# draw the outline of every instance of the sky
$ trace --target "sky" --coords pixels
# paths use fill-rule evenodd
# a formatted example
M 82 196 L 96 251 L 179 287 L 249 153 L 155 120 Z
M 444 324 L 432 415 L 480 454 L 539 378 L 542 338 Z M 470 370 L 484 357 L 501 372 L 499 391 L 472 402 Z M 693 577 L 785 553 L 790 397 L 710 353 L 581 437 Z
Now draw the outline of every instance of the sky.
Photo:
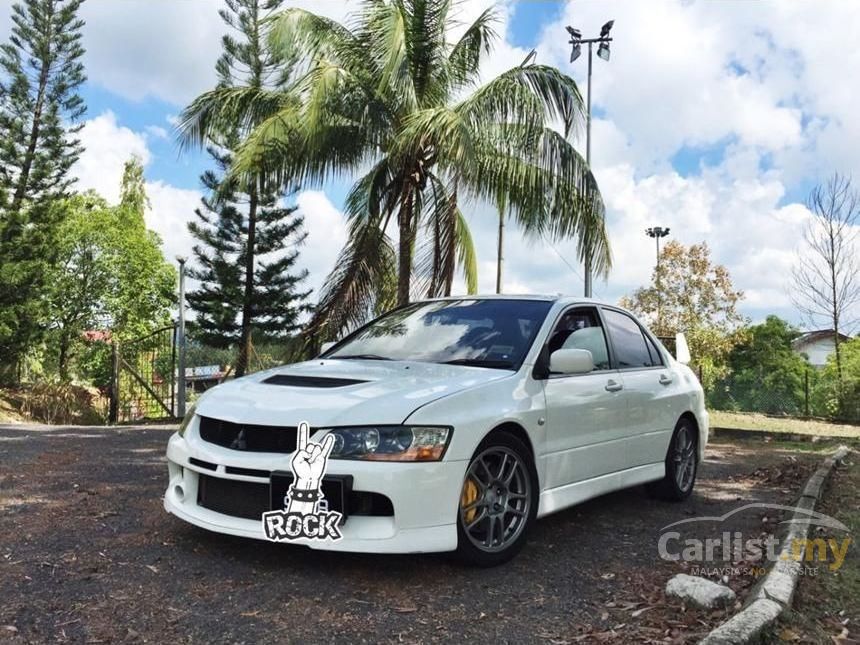
M 605 200 L 614 267 L 607 280 L 594 282 L 595 296 L 612 302 L 649 282 L 655 259 L 654 242 L 644 234 L 648 226 L 671 227 L 671 238 L 687 245 L 707 240 L 715 261 L 724 264 L 745 296 L 740 309 L 755 322 L 772 313 L 803 323 L 792 302 L 790 276 L 809 215 L 803 203 L 810 189 L 835 171 L 853 175 L 860 186 L 860 120 L 855 117 L 860 89 L 860 3 L 847 0 L 793 2 L 590 0 L 465 0 L 458 9 L 458 19 L 467 23 L 492 3 L 497 6 L 499 39 L 481 74 L 487 80 L 520 62 L 535 48 L 538 62 L 556 66 L 575 77 L 585 95 L 586 56 L 571 64 L 566 25 L 578 26 L 586 36 L 596 35 L 605 21 L 615 19 L 610 62 L 594 58 L 593 90 L 592 165 Z M 83 6 L 86 83 L 81 91 L 89 107 L 81 137 L 87 150 L 73 169 L 81 189 L 93 188 L 110 200 L 117 200 L 123 161 L 136 154 L 144 163 L 150 202 L 146 223 L 162 236 L 165 257 L 188 256 L 193 243 L 186 226 L 201 198 L 200 173 L 212 166 L 204 152 L 178 150 L 173 123 L 185 104 L 213 85 L 223 26 L 218 15 L 220 0 L 87 0 Z M 511 225 L 506 230 L 504 290 L 513 293 L 582 293 L 582 270 L 576 260 L 573 242 L 528 241 Z M 299 262 L 310 271 L 308 287 L 319 288 L 347 237 L 342 205 L 352 178 L 345 175 L 321 186 L 305 186 L 295 198 L 309 234 Z M 497 215 L 487 204 L 467 203 L 462 206 L 470 222 L 478 253 L 480 292 L 494 292 Z M 358 3 L 338 0 L 286 2 L 343 20 Z M 0 39 L 8 38 L 10 0 L 0 0 Z

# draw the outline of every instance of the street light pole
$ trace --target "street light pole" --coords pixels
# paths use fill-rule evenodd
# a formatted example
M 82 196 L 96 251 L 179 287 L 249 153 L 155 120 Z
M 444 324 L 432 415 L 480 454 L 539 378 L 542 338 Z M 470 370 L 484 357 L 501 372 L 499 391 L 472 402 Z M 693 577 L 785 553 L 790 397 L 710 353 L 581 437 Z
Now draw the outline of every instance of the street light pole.
M 662 301 L 661 286 L 660 257 L 660 239 L 669 235 L 671 229 L 659 227 L 651 227 L 646 230 L 646 234 L 650 237 L 655 239 L 656 243 L 656 278 L 657 300 L 657 325 L 658 333 L 663 333 L 662 329 L 661 310 L 661 299 Z
M 568 25 L 567 30 L 571 36 L 570 43 L 572 47 L 570 62 L 572 63 L 581 55 L 581 44 L 588 44 L 587 93 L 586 148 L 586 161 L 590 170 L 591 164 L 591 95 L 593 56 L 593 43 L 599 43 L 598 56 L 607 62 L 610 57 L 610 48 L 609 44 L 613 39 L 608 36 L 614 23 L 613 19 L 603 25 L 599 38 L 583 39 L 581 35 L 581 31 Z M 590 249 L 586 248 L 584 262 L 584 297 L 592 297 L 592 261 Z
M 588 42 L 588 63 L 587 86 L 587 110 L 586 133 L 586 158 L 587 166 L 591 169 L 591 95 L 592 73 L 592 42 Z M 593 293 L 592 284 L 592 262 L 590 249 L 586 248 L 584 262 L 584 296 L 591 298 Z
M 177 409 L 176 413 L 179 418 L 184 418 L 186 411 L 186 383 L 185 376 L 186 348 L 185 325 L 185 266 L 187 259 L 181 256 L 177 256 L 176 259 L 179 265 L 179 321 L 177 337 L 178 360 L 177 373 L 178 371 Z

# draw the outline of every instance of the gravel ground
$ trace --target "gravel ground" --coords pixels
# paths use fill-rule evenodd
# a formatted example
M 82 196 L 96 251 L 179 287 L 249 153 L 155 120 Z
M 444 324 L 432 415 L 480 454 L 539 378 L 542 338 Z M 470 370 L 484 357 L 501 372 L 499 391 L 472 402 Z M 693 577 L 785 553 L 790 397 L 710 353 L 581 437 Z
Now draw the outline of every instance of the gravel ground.
M 789 503 L 820 456 L 788 446 L 748 442 L 710 444 L 694 495 L 682 505 L 651 500 L 640 487 L 604 496 L 537 522 L 524 551 L 511 564 L 484 571 L 459 566 L 443 555 L 389 556 L 334 554 L 219 535 L 189 526 L 163 511 L 161 497 L 167 479 L 163 453 L 170 430 L 162 428 L 45 428 L 0 425 L 0 641 L 21 642 L 443 642 L 694 642 L 726 615 L 724 611 L 698 612 L 663 598 L 662 587 L 683 565 L 661 560 L 656 552 L 660 529 L 671 522 L 697 515 L 720 515 L 749 502 Z M 746 535 L 767 533 L 779 518 L 751 512 L 735 514 L 713 531 L 742 530 Z M 741 599 L 754 580 L 748 575 L 728 580 Z

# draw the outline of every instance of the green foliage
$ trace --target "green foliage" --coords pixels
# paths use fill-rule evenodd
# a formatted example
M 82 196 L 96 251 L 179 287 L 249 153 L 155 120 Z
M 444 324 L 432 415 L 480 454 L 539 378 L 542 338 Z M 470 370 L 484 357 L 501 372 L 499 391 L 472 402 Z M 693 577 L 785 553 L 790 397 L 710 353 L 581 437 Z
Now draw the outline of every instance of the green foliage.
M 236 151 L 235 173 L 246 181 L 262 171 L 280 183 L 320 184 L 338 173 L 366 172 L 351 189 L 346 205 L 350 237 L 326 283 L 310 327 L 317 337 L 333 337 L 394 301 L 404 303 L 415 293 L 438 295 L 450 292 L 457 265 L 466 270 L 467 283 L 475 285 L 474 247 L 459 206 L 472 198 L 509 204 L 512 216 L 530 236 L 578 237 L 580 259 L 590 254 L 596 271 L 606 271 L 611 264 L 602 202 L 594 177 L 570 141 L 583 117 L 583 101 L 574 80 L 554 68 L 527 62 L 480 86 L 480 65 L 492 51 L 496 10 L 485 10 L 456 42 L 450 37 L 459 7 L 457 2 L 434 0 L 397 0 L 363 4 L 345 25 L 297 8 L 285 9 L 272 21 L 269 41 L 274 52 L 298 62 L 287 87 L 219 87 L 198 97 L 182 114 L 181 129 L 186 145 L 203 145 L 206 140 L 239 127 L 251 133 Z M 395 250 L 388 228 L 397 226 L 399 241 Z M 552 128 L 556 121 L 563 125 L 564 137 Z
M 77 89 L 83 81 L 81 30 L 83 23 L 76 15 L 82 0 L 24 0 L 13 5 L 10 41 L 0 47 L 0 369 L 7 380 L 16 380 L 15 368 L 41 338 L 45 305 L 42 295 L 55 249 L 56 212 L 51 205 L 54 199 L 65 194 L 72 180 L 67 173 L 82 149 L 76 137 L 85 108 Z
M 54 208 L 63 211 L 57 237 L 57 263 L 52 267 L 46 291 L 48 328 L 47 338 L 51 363 L 63 379 L 69 378 L 71 360 L 82 352 L 81 372 L 89 376 L 93 369 L 104 379 L 104 367 L 93 365 L 93 359 L 105 360 L 104 350 L 86 346 L 82 332 L 89 330 L 110 330 L 112 338 L 120 340 L 132 338 L 169 322 L 170 308 L 174 301 L 175 270 L 162 256 L 158 235 L 146 229 L 143 217 L 143 207 L 146 201 L 140 162 L 132 159 L 127 165 L 123 186 L 124 202 L 114 207 L 93 193 L 76 195 L 56 203 Z M 129 200 L 125 195 L 136 195 Z
M 299 317 L 310 308 L 303 302 L 310 292 L 298 290 L 308 272 L 295 272 L 299 246 L 304 242 L 303 218 L 295 216 L 296 207 L 279 207 L 276 195 L 259 196 L 253 247 L 249 246 L 249 218 L 240 204 L 241 195 L 235 189 L 235 182 L 223 179 L 230 166 L 231 156 L 213 148 L 209 151 L 218 164 L 220 173 L 209 171 L 202 176 L 202 182 L 210 193 L 202 199 L 202 207 L 196 210 L 197 221 L 189 223 L 189 230 L 200 243 L 193 248 L 197 266 L 189 269 L 189 276 L 200 282 L 200 287 L 187 295 L 189 305 L 196 313 L 196 320 L 189 323 L 189 332 L 203 345 L 220 349 L 234 347 L 242 342 L 243 309 L 248 302 L 252 334 L 261 338 L 284 339 L 299 329 Z M 254 271 L 250 289 L 246 289 L 246 264 L 249 247 L 254 259 Z
M 16 212 L 26 205 L 41 203 L 65 192 L 73 180 L 67 173 L 81 152 L 80 142 L 74 136 L 82 126 L 79 122 L 85 111 L 83 99 L 77 94 L 77 89 L 85 79 L 81 58 L 84 52 L 81 42 L 81 29 L 84 23 L 76 15 L 83 0 L 24 0 L 12 6 L 12 32 L 9 42 L 0 47 L 0 66 L 4 79 L 0 85 L 0 164 L 5 195 L 8 201 L 0 205 L 1 209 Z
M 805 359 L 792 349 L 791 343 L 799 335 L 799 331 L 777 316 L 769 316 L 764 323 L 746 328 L 743 340 L 733 347 L 728 356 L 727 364 L 731 375 L 718 383 L 709 394 L 709 404 L 718 409 L 752 411 L 775 414 L 803 415 L 805 411 L 805 380 L 809 366 Z
M 684 332 L 689 344 L 693 362 L 701 369 L 703 384 L 709 391 L 717 380 L 728 373 L 727 359 L 732 348 L 743 339 L 744 318 L 737 310 L 737 304 L 743 297 L 743 293 L 734 289 L 728 270 L 724 266 L 712 264 L 707 242 L 686 247 L 676 241 L 671 241 L 661 250 L 659 268 L 655 268 L 650 286 L 637 289 L 632 296 L 622 298 L 621 304 L 646 320 L 657 336 L 672 336 L 678 332 Z
M 208 148 L 218 170 L 202 175 L 203 185 L 209 192 L 188 229 L 199 242 L 193 249 L 197 267 L 190 270 L 189 275 L 201 282 L 200 288 L 189 294 L 188 301 L 198 316 L 190 330 L 202 344 L 218 348 L 239 345 L 234 373 L 241 377 L 248 369 L 255 335 L 267 338 L 283 338 L 298 328 L 298 318 L 309 309 L 303 302 L 310 293 L 297 290 L 307 272 L 294 272 L 300 245 L 304 242 L 303 219 L 295 216 L 295 207 L 282 207 L 278 202 L 286 182 L 274 180 L 259 169 L 252 170 L 242 184 L 231 173 L 234 151 L 253 124 L 232 123 L 229 127 L 208 131 L 208 139 L 218 145 Z M 283 56 L 271 49 L 266 42 L 271 28 L 270 16 L 281 6 L 281 0 L 226 0 L 227 7 L 219 12 L 231 31 L 222 40 L 223 52 L 216 65 L 221 90 L 241 89 L 259 92 L 282 86 L 291 69 L 288 56 Z
M 860 421 L 860 336 L 841 345 L 840 357 L 841 361 L 843 404 L 840 406 L 840 386 L 839 371 L 834 354 L 829 357 L 827 363 L 818 375 L 818 379 L 813 392 L 813 406 L 815 414 L 820 416 L 835 417 L 854 422 Z

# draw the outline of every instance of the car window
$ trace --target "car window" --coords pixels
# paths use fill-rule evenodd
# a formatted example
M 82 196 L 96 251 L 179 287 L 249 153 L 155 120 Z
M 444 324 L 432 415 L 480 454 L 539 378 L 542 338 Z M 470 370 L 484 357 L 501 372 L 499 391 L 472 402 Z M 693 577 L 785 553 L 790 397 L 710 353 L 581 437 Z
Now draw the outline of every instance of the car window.
M 661 353 L 655 344 L 647 334 L 645 334 L 645 338 L 646 342 L 651 358 L 651 366 L 660 366 L 664 364 Z
M 552 305 L 552 301 L 516 299 L 475 299 L 463 298 L 415 303 L 393 311 L 363 327 L 323 355 L 328 359 L 408 360 L 467 365 L 503 369 L 518 369 Z
M 623 369 L 627 368 L 652 367 L 652 361 L 644 335 L 638 324 L 628 315 L 612 310 L 604 309 L 604 315 L 619 368 Z
M 550 353 L 559 349 L 583 349 L 591 352 L 596 371 L 609 369 L 610 365 L 606 339 L 597 311 L 593 308 L 575 308 L 563 314 L 550 337 L 549 346 Z

